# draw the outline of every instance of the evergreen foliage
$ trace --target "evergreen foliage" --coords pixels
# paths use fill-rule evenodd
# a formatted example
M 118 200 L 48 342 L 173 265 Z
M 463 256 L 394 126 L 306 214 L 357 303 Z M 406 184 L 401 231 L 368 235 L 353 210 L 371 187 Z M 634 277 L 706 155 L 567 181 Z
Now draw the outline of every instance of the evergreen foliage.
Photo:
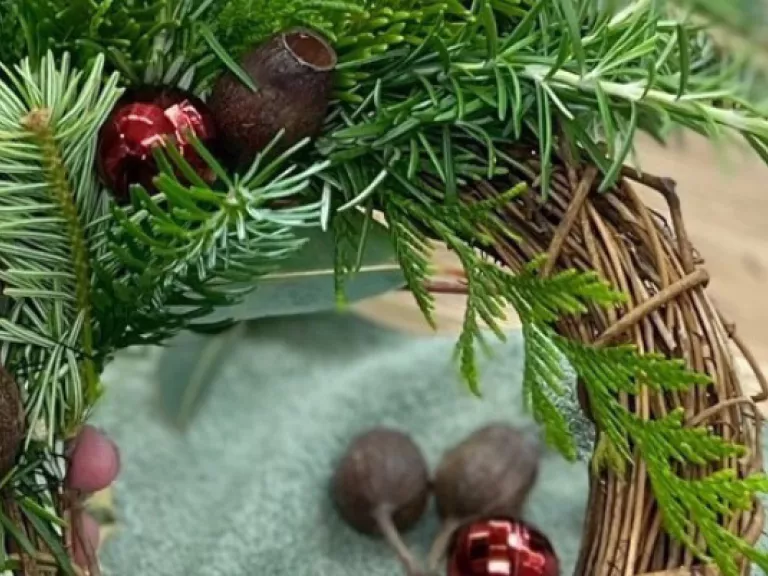
M 97 374 L 115 351 L 134 344 L 158 343 L 204 319 L 209 310 L 236 302 L 257 280 L 302 245 L 293 230 L 311 225 L 332 227 L 336 240 L 337 291 L 341 300 L 345 281 L 357 271 L 373 213 L 383 213 L 408 286 L 428 320 L 435 305 L 427 287 L 432 240 L 444 242 L 462 261 L 469 283 L 468 306 L 456 353 L 461 372 L 473 392 L 482 393 L 476 358 L 488 326 L 497 337 L 508 304 L 520 312 L 526 338 L 525 394 L 536 419 L 545 425 L 549 441 L 570 458 L 575 452 L 568 424 L 550 399 L 562 386 L 562 359 L 568 360 L 586 385 L 602 437 L 600 449 L 606 463 L 621 468 L 636 454 L 644 460 L 668 531 L 704 559 L 713 559 L 728 576 L 738 573 L 732 554 L 737 549 L 768 571 L 768 559 L 721 527 L 718 519 L 748 505 L 755 493 L 768 490 L 763 476 L 738 480 L 723 471 L 693 482 L 676 475 L 675 464 L 699 465 L 743 450 L 706 430 L 686 428 L 679 412 L 651 422 L 636 417 L 617 400 L 618 393 L 638 394 L 644 386 L 660 391 L 682 391 L 708 382 L 679 362 L 625 348 L 594 349 L 558 336 L 553 326 L 561 317 L 586 313 L 589 306 L 614 306 L 623 299 L 593 274 L 564 273 L 543 278 L 535 261 L 519 275 L 502 270 L 481 253 L 500 239 L 519 241 L 497 213 L 526 188 L 521 184 L 491 200 L 477 202 L 464 193 L 474 182 L 506 176 L 519 162 L 508 152 L 514 142 L 537 143 L 539 171 L 530 178 L 546 200 L 555 151 L 568 145 L 576 158 L 601 168 L 602 190 L 611 189 L 631 156 L 638 129 L 663 140 L 673 127 L 688 127 L 715 139 L 739 134 L 768 161 L 768 112 L 750 100 L 749 65 L 722 53 L 697 23 L 670 15 L 658 0 L 624 3 L 587 0 L 239 0 L 138 0 L 96 3 L 59 0 L 0 1 L 0 58 L 5 65 L 0 84 L 0 267 L 8 313 L 0 321 L 3 360 L 24 384 L 28 417 L 34 431 L 23 461 L 8 480 L 44 531 L 55 533 L 49 497 L 33 479 L 50 465 L 59 442 L 82 423 L 101 392 Z M 296 25 L 312 26 L 326 33 L 340 53 L 335 98 L 322 138 L 275 158 L 263 154 L 244 174 L 227 173 L 199 143 L 195 145 L 219 178 L 215 187 L 195 178 L 188 186 L 174 174 L 192 172 L 172 148 L 163 157 L 156 197 L 136 187 L 131 207 L 117 208 L 94 178 L 95 134 L 124 85 L 159 79 L 205 92 L 215 74 L 250 46 L 279 29 Z M 687 537 L 692 522 L 702 531 L 703 548 Z M 15 17 L 23 24 L 16 34 L 2 24 Z M 0 524 L 13 536 L 12 522 L 0 517 Z

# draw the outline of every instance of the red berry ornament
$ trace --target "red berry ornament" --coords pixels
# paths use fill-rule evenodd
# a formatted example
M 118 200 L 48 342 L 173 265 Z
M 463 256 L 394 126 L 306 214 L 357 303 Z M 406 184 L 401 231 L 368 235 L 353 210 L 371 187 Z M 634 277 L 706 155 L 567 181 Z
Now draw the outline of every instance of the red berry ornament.
M 129 199 L 130 186 L 140 184 L 152 194 L 154 190 L 152 179 L 160 173 L 152 152 L 154 148 L 173 142 L 183 157 L 204 180 L 210 183 L 215 179 L 214 174 L 190 144 L 189 133 L 194 134 L 203 144 L 210 145 L 215 137 L 215 127 L 211 114 L 204 103 L 192 95 L 177 89 L 165 88 L 148 88 L 128 92 L 118 103 L 100 132 L 97 155 L 98 171 L 104 183 L 113 193 L 118 203 L 126 203 Z
M 524 524 L 511 519 L 495 519 L 472 523 L 459 530 L 454 541 L 449 562 L 449 576 L 560 576 L 559 562 L 550 543 L 543 534 Z

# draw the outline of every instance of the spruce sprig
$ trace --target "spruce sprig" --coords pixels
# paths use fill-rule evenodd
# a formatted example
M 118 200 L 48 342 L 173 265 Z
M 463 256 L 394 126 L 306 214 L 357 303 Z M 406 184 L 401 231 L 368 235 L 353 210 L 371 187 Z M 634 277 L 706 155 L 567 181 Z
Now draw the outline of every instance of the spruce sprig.
M 304 154 L 290 158 L 296 172 L 285 173 L 262 167 L 239 178 L 215 168 L 225 186 L 187 185 L 176 179 L 173 153 L 157 183 L 162 195 L 150 199 L 145 191 L 135 190 L 133 208 L 115 211 L 92 178 L 95 116 L 66 115 L 55 119 L 80 124 L 54 138 L 56 163 L 40 159 L 41 141 L 19 136 L 21 101 L 56 94 L 74 108 L 105 91 L 91 108 L 103 115 L 119 93 L 115 85 L 55 72 L 52 57 L 21 73 L 4 72 L 15 79 L 0 92 L 0 129 L 18 137 L 0 141 L 5 180 L 0 185 L 7 220 L 21 242 L 0 252 L 7 261 L 9 314 L 0 323 L 3 355 L 31 392 L 30 415 L 45 414 L 47 443 L 30 443 L 31 471 L 51 459 L 52 441 L 83 418 L 93 398 L 83 399 L 82 365 L 102 361 L 115 349 L 134 342 L 157 342 L 189 325 L 213 306 L 229 304 L 264 268 L 296 247 L 290 228 L 324 220 L 332 203 L 340 212 L 333 224 L 341 240 L 337 261 L 339 284 L 355 269 L 353 246 L 365 246 L 366 222 L 379 209 L 388 218 L 393 244 L 409 286 L 427 317 L 434 303 L 426 287 L 432 239 L 447 243 L 465 264 L 470 292 L 464 330 L 457 346 L 462 374 L 474 390 L 480 391 L 476 346 L 482 345 L 486 325 L 503 338 L 499 325 L 510 303 L 521 313 L 526 337 L 525 395 L 553 445 L 573 454 L 566 423 L 549 399 L 561 389 L 560 358 L 568 359 L 587 383 L 592 406 L 613 464 L 626 464 L 636 450 L 645 463 L 670 533 L 684 542 L 692 521 L 700 529 L 708 548 L 694 550 L 705 559 L 711 556 L 726 574 L 736 574 L 726 549 L 741 551 L 763 565 L 766 560 L 718 523 L 766 487 L 760 476 L 725 484 L 725 472 L 691 482 L 674 475 L 672 461 L 689 465 L 739 454 L 739 448 L 708 433 L 685 428 L 676 415 L 650 422 L 636 418 L 616 400 L 617 392 L 634 394 L 644 386 L 677 392 L 704 381 L 675 362 L 624 348 L 596 350 L 556 337 L 552 325 L 565 315 L 583 313 L 589 306 L 613 306 L 619 297 L 592 274 L 565 273 L 545 279 L 534 266 L 514 276 L 480 254 L 499 239 L 520 240 L 503 223 L 499 210 L 523 190 L 517 187 L 495 201 L 476 202 L 470 190 L 485 181 L 523 172 L 546 199 L 556 151 L 568 145 L 578 162 L 586 159 L 601 169 L 603 190 L 611 189 L 632 154 L 634 135 L 641 130 L 663 139 L 674 126 L 690 127 L 713 138 L 729 133 L 740 134 L 768 161 L 768 116 L 752 99 L 744 61 L 723 54 L 697 23 L 670 14 L 658 1 L 615 2 L 528 0 L 356 0 L 341 2 L 239 0 L 228 4 L 199 0 L 61 4 L 58 0 L 30 0 L 21 38 L 3 31 L 3 58 L 71 50 L 83 69 L 102 72 L 105 57 L 128 84 L 157 79 L 204 92 L 222 64 L 211 47 L 209 27 L 234 57 L 281 26 L 297 23 L 317 26 L 333 39 L 340 55 L 334 103 L 323 138 Z M 64 165 L 91 254 L 94 331 L 100 353 L 83 355 L 85 314 L 78 312 L 73 235 L 45 193 Z M 511 152 L 512 143 L 538 141 L 537 174 Z M 263 27 L 228 34 L 227 22 L 254 20 L 248 9 L 260 6 Z M 299 203 L 295 209 L 273 210 L 264 203 L 283 194 Z M 68 29 L 34 10 L 55 7 Z M 38 84 L 56 76 L 60 92 L 42 91 Z M 17 474 L 20 492 L 29 489 L 30 474 Z M 266 213 L 271 236 L 254 224 Z M 32 216 L 19 221 L 20 201 Z M 138 6 L 159 18 L 144 18 Z
M 0 321 L 3 363 L 23 371 L 29 384 L 28 413 L 30 423 L 42 423 L 51 444 L 58 432 L 78 426 L 99 394 L 97 357 L 93 335 L 95 322 L 91 309 L 91 280 L 89 242 L 92 237 L 84 217 L 97 219 L 107 212 L 107 203 L 101 193 L 93 167 L 95 136 L 120 93 L 116 74 L 104 82 L 102 58 L 98 58 L 86 78 L 71 69 L 67 57 L 58 65 L 50 54 L 35 72 L 27 60 L 14 70 L 3 68 L 9 81 L 0 83 L 0 153 L 3 177 L 0 181 L 0 217 L 4 223 L 0 235 L 1 278 L 7 287 L 3 292 L 10 310 Z
M 191 137 L 191 143 L 218 178 L 216 186 L 210 187 L 172 146 L 167 148 L 168 155 L 157 155 L 162 171 L 155 181 L 157 193 L 152 196 L 140 186 L 133 189 L 133 205 L 127 209 L 112 206 L 111 224 L 95 245 L 101 255 L 94 264 L 98 280 L 94 301 L 103 325 L 99 335 L 103 351 L 109 352 L 138 344 L 160 343 L 209 314 L 214 307 L 235 304 L 252 288 L 255 279 L 271 272 L 304 245 L 305 240 L 296 236 L 297 229 L 320 225 L 323 214 L 327 213 L 326 200 L 304 201 L 314 177 L 329 165 L 321 161 L 302 170 L 291 160 L 308 145 L 307 139 L 272 157 L 272 149 L 283 137 L 279 134 L 243 174 L 229 175 L 200 142 Z
M 0 321 L 1 360 L 22 386 L 29 433 L 24 452 L 15 468 L 1 481 L 6 493 L 16 496 L 21 511 L 61 564 L 65 574 L 74 573 L 59 541 L 59 522 L 53 502 L 63 475 L 57 456 L 64 440 L 81 426 L 101 392 L 99 377 L 103 362 L 94 335 L 99 326 L 92 308 L 93 284 L 90 243 L 103 227 L 87 225 L 105 216 L 109 208 L 93 169 L 97 133 L 120 94 L 117 75 L 104 75 L 104 57 L 97 57 L 87 74 L 73 69 L 67 56 L 58 61 L 50 54 L 40 62 L 25 61 L 13 68 L 4 67 L 0 88 L 0 262 L 4 314 Z M 0 516 L 0 536 L 13 538 L 22 549 L 32 554 L 30 541 L 15 525 L 15 521 L 2 512 Z

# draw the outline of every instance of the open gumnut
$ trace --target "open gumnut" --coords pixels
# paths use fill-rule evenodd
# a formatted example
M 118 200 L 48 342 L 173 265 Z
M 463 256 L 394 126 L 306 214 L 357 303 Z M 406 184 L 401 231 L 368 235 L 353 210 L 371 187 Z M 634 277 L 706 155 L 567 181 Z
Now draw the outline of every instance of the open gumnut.
M 338 465 L 332 483 L 332 498 L 341 517 L 351 526 L 360 532 L 369 535 L 382 535 L 396 552 L 409 576 L 416 576 L 422 573 L 417 561 L 403 541 L 400 534 L 414 526 L 426 511 L 429 495 L 429 477 L 427 465 L 421 452 L 410 437 L 400 432 L 384 428 L 377 428 L 355 438 Z
M 284 133 L 278 144 L 280 148 L 290 147 L 305 138 L 316 136 L 322 128 L 329 105 L 337 56 L 330 44 L 314 31 L 302 28 L 296 28 L 278 34 L 245 55 L 240 64 L 243 70 L 253 81 L 257 89 L 253 91 L 232 73 L 222 75 L 214 87 L 209 103 L 221 133 L 222 142 L 231 161 L 240 164 L 250 162 L 271 143 L 282 129 Z

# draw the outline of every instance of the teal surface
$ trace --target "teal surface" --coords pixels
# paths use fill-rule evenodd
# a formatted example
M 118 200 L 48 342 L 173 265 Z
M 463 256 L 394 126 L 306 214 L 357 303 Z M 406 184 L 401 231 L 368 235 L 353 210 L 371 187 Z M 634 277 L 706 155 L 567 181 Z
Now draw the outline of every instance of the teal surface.
M 452 361 L 453 339 L 405 337 L 344 314 L 264 320 L 236 343 L 213 391 L 186 434 L 170 427 L 159 408 L 158 350 L 122 356 L 105 375 L 109 391 L 95 418 L 122 447 L 124 469 L 115 492 L 121 529 L 105 546 L 103 557 L 105 574 L 169 576 L 399 576 L 402 571 L 384 544 L 357 535 L 340 523 L 329 502 L 327 487 L 333 464 L 354 434 L 374 425 L 396 426 L 413 434 L 434 466 L 442 451 L 485 422 L 501 420 L 526 426 L 531 422 L 521 409 L 522 341 L 519 333 L 511 334 L 508 343 L 495 345 L 493 357 L 483 365 L 484 399 L 471 398 L 460 385 Z M 526 516 L 550 535 L 564 564 L 563 575 L 571 574 L 578 551 L 587 492 L 586 465 L 565 463 L 557 454 L 549 454 Z M 426 549 L 437 529 L 433 512 L 407 540 L 420 551 Z
M 357 535 L 339 521 L 328 498 L 328 481 L 336 461 L 353 435 L 374 425 L 394 426 L 412 433 L 433 466 L 442 452 L 481 425 L 494 420 L 530 425 L 521 402 L 522 338 L 516 331 L 506 343 L 493 346 L 493 357 L 483 364 L 484 399 L 472 398 L 459 382 L 452 359 L 454 339 L 404 337 L 347 315 L 325 315 L 264 320 L 237 342 L 212 394 L 186 433 L 181 433 L 165 422 L 158 407 L 157 351 L 120 357 L 104 377 L 109 389 L 95 419 L 122 447 L 123 471 L 115 491 L 121 530 L 104 546 L 103 561 L 106 574 L 169 576 L 267 575 L 272 576 L 396 576 L 402 573 L 391 552 L 380 542 Z M 547 454 L 540 480 L 528 506 L 527 518 L 550 536 L 563 562 L 564 574 L 571 573 L 577 556 L 587 494 L 586 464 L 568 464 L 556 454 Z M 418 551 L 427 548 L 437 528 L 433 512 L 406 538 Z

